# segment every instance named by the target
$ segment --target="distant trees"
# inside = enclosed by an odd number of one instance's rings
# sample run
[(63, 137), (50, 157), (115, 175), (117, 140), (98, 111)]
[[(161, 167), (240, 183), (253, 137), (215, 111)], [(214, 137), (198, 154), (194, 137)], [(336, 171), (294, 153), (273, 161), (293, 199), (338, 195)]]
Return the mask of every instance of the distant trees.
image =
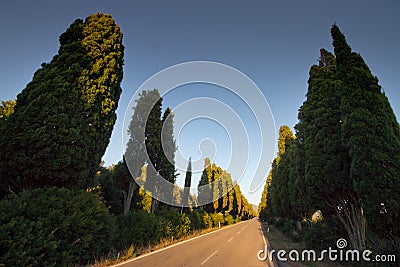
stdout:
[(394, 238), (399, 236), (400, 192), (400, 128), (386, 96), (382, 93), (377, 78), (373, 76), (359, 54), (352, 52), (339, 28), (333, 24), (331, 31), (334, 49), (334, 55), (324, 49), (320, 50), (319, 64), (311, 67), (307, 97), (299, 111), (299, 121), (296, 127), (296, 139), (287, 140), (284, 144), (285, 150), (282, 155), (282, 142), (278, 143), (278, 157), (274, 161), (270, 175), (267, 180), (260, 205), (260, 214), (263, 218), (272, 217), (282, 217), (298, 220), (317, 210), (321, 210), (324, 218), (338, 219), (347, 233), (353, 249), (364, 250), (367, 245), (366, 232), (378, 238)]
[(1, 124), (0, 131), (0, 172), (2, 193), (17, 192), (38, 187), (61, 186), (71, 188), (83, 188), (91, 183), (108, 143), (116, 118), (115, 112), (121, 91), (122, 70), (124, 50), (122, 43), (122, 32), (110, 15), (96, 14), (88, 17), (84, 22), (78, 19), (60, 37), (60, 48), (58, 53), (49, 64), (42, 64), (42, 68), (36, 71), (32, 80), (18, 96), (13, 113)]
[(242, 193), (238, 184), (232, 182), (231, 175), (214, 163), (212, 164), (207, 157), (205, 161), (203, 173), (198, 186), (198, 196), (201, 207), (206, 211), (216, 213), (229, 214), (234, 217), (247, 218), (255, 217), (255, 212)]

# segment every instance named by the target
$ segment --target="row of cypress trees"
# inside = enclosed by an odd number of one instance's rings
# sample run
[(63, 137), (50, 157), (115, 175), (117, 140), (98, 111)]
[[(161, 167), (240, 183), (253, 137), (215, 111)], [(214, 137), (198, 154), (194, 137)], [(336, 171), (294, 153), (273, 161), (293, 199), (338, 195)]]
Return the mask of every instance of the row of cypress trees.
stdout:
[(311, 67), (309, 74), (307, 98), (299, 110), (295, 137), (288, 127), (281, 127), (278, 156), (274, 161), (264, 189), (260, 206), (260, 216), (264, 218), (284, 217), (300, 221), (317, 210), (321, 210), (324, 217), (332, 216), (341, 222), (341, 226), (346, 232), (353, 249), (364, 250), (368, 245), (368, 237), (372, 236), (382, 239), (394, 239), (400, 237), (400, 128), (390, 104), (381, 87), (360, 55), (352, 51), (337, 25), (333, 25), (331, 29), (334, 50), (333, 54), (324, 49), (320, 50), (319, 64)]

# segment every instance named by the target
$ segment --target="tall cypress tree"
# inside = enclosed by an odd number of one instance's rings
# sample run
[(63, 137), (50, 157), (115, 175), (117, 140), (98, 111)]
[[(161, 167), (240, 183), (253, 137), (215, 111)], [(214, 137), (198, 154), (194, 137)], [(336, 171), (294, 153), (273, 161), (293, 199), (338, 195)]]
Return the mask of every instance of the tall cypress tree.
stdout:
[(163, 194), (162, 199), (167, 201), (171, 199), (172, 200), (168, 203), (172, 203), (173, 194), (173, 190), (177, 175), (176, 176), (175, 163), (175, 154), (177, 147), (174, 138), (173, 132), (174, 114), (168, 106), (165, 111), (162, 118), (161, 144), (162, 150), (160, 154), (161, 158), (160, 165), (160, 174), (168, 183), (163, 184)]
[(157, 91), (153, 90), (154, 91), (144, 91), (139, 93), (139, 97), (136, 101), (136, 105), (128, 129), (129, 138), (124, 156), (124, 161), (129, 169), (131, 175), (125, 184), (128, 185), (124, 194), (124, 214), (127, 215), (131, 207), (131, 203), (135, 192), (139, 190), (139, 188), (134, 178), (140, 177), (141, 173), (142, 167), (146, 162), (145, 131), (147, 118), (151, 110), (152, 105), (158, 99), (159, 95)]
[(286, 145), (287, 140), (290, 140), (294, 138), (293, 133), (288, 126), (285, 125), (280, 127), (279, 131), (278, 144), (278, 148), (277, 157), (274, 159), (264, 187), (262, 199), (260, 205), (259, 213), (261, 214), (261, 218), (265, 220), (268, 216), (272, 216), (273, 209), (274, 211), (281, 210), (281, 202), (282, 200), (280, 196), (285, 194), (282, 190), (284, 190), (287, 188), (280, 188), (278, 185), (282, 182), (278, 180), (274, 182), (274, 174), (281, 160), (282, 155), (285, 153)]
[(212, 206), (213, 205), (209, 203), (212, 202), (212, 174), (211, 163), (209, 158), (205, 158), (204, 167), (204, 169), (198, 185), (198, 201), (201, 206), (203, 206), (204, 210), (210, 212), (213, 210)]
[[(152, 193), (152, 198), (151, 212), (153, 213), (157, 210), (160, 199), (173, 204), (173, 197), (174, 185), (176, 177), (175, 168), (175, 156), (176, 146), (173, 134), (173, 122), (174, 115), (168, 107), (161, 118), (162, 99), (157, 89), (152, 90), (141, 92), (132, 116), (128, 130), (130, 135), (125, 156), (128, 167), (133, 177), (139, 177), (142, 166), (147, 164), (147, 176), (144, 185), (144, 190)], [(129, 210), (130, 204), (136, 184), (133, 178), (130, 183), (128, 193), (126, 196), (125, 215)]]
[(381, 91), (377, 78), (373, 76), (360, 55), (353, 52), (337, 26), (333, 25), (331, 32), (335, 56), (321, 48), (320, 65), (311, 67), (307, 97), (299, 112), (299, 122), (296, 126), (298, 139), (304, 148), (306, 184), (311, 188), (311, 196), (317, 204), (323, 206), (327, 213), (336, 214), (348, 234), (350, 242), (355, 249), (362, 250), (366, 249), (366, 226), (375, 235), (382, 237), (395, 236), (399, 235), (400, 171), (400, 156), (399, 127), (394, 114), (386, 97)]
[(345, 37), (336, 25), (332, 26), (331, 32), (336, 59), (337, 77), (342, 81), (342, 103), (341, 107), (342, 123), (342, 140), (344, 147), (348, 150), (350, 158), (350, 169), (349, 176), (361, 203), (370, 230), (380, 237), (399, 236), (400, 231), (400, 128), (393, 111), (387, 98), (382, 91), (377, 78), (371, 72), (360, 55), (351, 51), (350, 47), (347, 43)]
[(188, 207), (189, 205), (189, 196), (191, 183), (192, 173), (191, 158), (189, 158), (185, 179), (184, 189), (182, 199), (182, 209), (183, 211), (183, 207)]
[(110, 15), (96, 14), (88, 17), (85, 21), (77, 20), (60, 36), (60, 49), (49, 64), (42, 64), (42, 68), (35, 72), (33, 79), (17, 97), (15, 111), (3, 125), (0, 131), (0, 176), (3, 191), (11, 191), (16, 192), (26, 189), (51, 186), (61, 186), (71, 188), (81, 188), (87, 186), (92, 180), (107, 146), (116, 118), (115, 112), (121, 91), (122, 70), (124, 50), (122, 43), (122, 32)]
[(342, 143), (341, 136), (342, 121), (340, 108), (341, 104), (342, 84), (336, 75), (336, 61), (333, 55), (321, 48), (319, 65), (311, 66), (307, 99), (299, 110), (299, 122), (296, 126), (298, 136), (304, 146), (305, 154), (305, 180), (311, 191), (311, 197), (315, 200), (324, 200), (324, 205), (319, 201), (315, 209), (321, 210), (326, 218), (328, 214), (335, 213), (341, 220), (349, 236), (350, 241), (355, 249), (365, 249), (365, 224), (361, 212), (361, 205), (360, 200), (353, 188), (352, 183), (348, 176), (349, 170), (349, 159), (348, 154)]

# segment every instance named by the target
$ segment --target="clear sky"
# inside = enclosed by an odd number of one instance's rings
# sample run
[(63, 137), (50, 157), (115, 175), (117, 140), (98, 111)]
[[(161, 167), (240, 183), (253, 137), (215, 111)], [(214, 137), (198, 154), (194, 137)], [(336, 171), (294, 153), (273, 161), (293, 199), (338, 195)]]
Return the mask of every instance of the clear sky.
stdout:
[[(108, 166), (122, 159), (123, 147), (122, 140), (124, 115), (130, 101), (141, 84), (154, 74), (170, 66), (180, 63), (199, 60), (219, 62), (236, 68), (253, 80), (261, 90), (271, 109), (277, 128), (284, 124), (292, 127), (296, 124), (298, 109), (305, 99), (309, 68), (318, 61), (320, 47), (332, 51), (330, 28), (333, 23), (337, 23), (353, 50), (360, 53), (379, 80), (398, 118), (400, 114), (400, 15), (400, 2), (396, 0), (390, 1), (308, 1), (192, 1), (90, 1), (17, 1), (0, 1), (0, 41), (0, 100), (14, 99), (32, 78), (33, 74), (43, 62), (49, 62), (59, 49), (58, 38), (76, 18), (86, 18), (90, 13), (101, 12), (110, 13), (124, 32), (125, 58), (123, 89), (117, 113), (118, 117), (104, 160)], [(184, 160), (191, 156), (195, 161), (203, 158), (198, 149), (215, 153), (215, 162), (224, 168), (229, 160), (229, 134), (223, 125), (211, 120), (193, 120), (175, 136)], [(236, 98), (223, 93), (216, 85), (186, 85), (165, 96), (164, 105), (176, 108), (183, 102), (194, 97), (212, 97), (225, 103), (250, 122), (244, 123), (249, 136), (255, 135), (255, 141), (250, 143), (250, 153), (256, 153), (260, 137), (248, 108)], [(239, 181), (242, 190), (251, 203), (258, 204), (263, 187), (253, 193), (249, 193), (250, 173)], [(271, 159), (264, 163), (267, 172), (274, 150), (268, 147)], [(262, 138), (270, 140), (277, 136), (263, 136)], [(248, 168), (255, 167), (249, 163)]]

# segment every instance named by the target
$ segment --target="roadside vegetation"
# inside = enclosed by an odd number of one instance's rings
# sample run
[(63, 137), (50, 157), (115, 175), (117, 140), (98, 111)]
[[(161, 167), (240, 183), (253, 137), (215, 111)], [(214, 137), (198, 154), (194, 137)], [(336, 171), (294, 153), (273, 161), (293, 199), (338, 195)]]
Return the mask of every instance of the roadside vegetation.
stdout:
[[(307, 248), (321, 250), (335, 245), (339, 238), (345, 238), (349, 248), (360, 251), (371, 250), (375, 254), (388, 254), (400, 258), (400, 128), (387, 97), (360, 54), (353, 52), (337, 25), (332, 25), (331, 34), (333, 40), (334, 54), (321, 48), (319, 63), (311, 67), (309, 74), (307, 98), (300, 108), (294, 134), (288, 126), (282, 126), (279, 131), (278, 152), (266, 181), (259, 209), (259, 217), (281, 231), (295, 242), (302, 240)], [(385, 262), (385, 266), (396, 266), (395, 262)]]
[[(197, 196), (176, 184), (175, 155), (176, 147), (173, 132), (173, 114), (170, 108), (162, 108), (162, 99), (156, 88), (141, 92), (129, 128), (130, 137), (124, 157), (119, 163), (105, 168), (100, 161), (107, 147), (116, 119), (116, 111), (122, 90), (120, 86), (123, 74), (124, 49), (121, 30), (110, 15), (98, 13), (89, 16), (84, 20), (76, 19), (59, 38), (61, 48), (49, 63), (43, 63), (31, 81), (13, 101), (1, 101), (0, 109), (0, 266), (78, 266), (129, 258), (142, 253), (197, 234), (254, 217), (255, 213), (237, 185), (228, 173), (206, 158), (203, 174), (198, 189), (205, 188), (199, 195), (205, 202), (197, 202)], [(191, 186), (191, 162), (189, 159), (185, 182), (187, 189)], [(165, 187), (153, 182), (159, 175), (170, 183)], [(158, 200), (163, 197), (172, 200), (167, 204)], [(155, 195), (151, 192), (156, 192), (165, 195)]]

